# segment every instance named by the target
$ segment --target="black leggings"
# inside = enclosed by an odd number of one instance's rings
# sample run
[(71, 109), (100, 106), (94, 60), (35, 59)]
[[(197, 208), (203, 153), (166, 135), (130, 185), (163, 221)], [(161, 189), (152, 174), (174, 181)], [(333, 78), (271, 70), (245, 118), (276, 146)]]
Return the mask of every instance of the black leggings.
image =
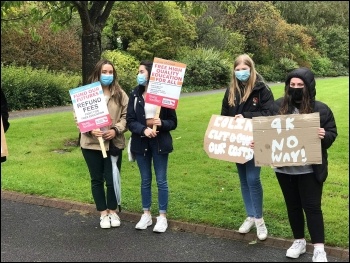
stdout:
[(323, 184), (320, 184), (316, 179), (314, 173), (296, 175), (292, 175), (275, 172), (284, 197), (287, 208), (289, 222), (295, 239), (299, 239), (304, 238), (304, 230), (305, 226), (304, 215), (304, 211), (305, 213), (307, 225), (312, 243), (324, 243), (325, 239), (324, 234), (324, 225), (323, 216), (321, 208), (321, 204)]
[[(86, 149), (81, 148), (81, 149), (89, 170), (91, 179), (91, 185), (92, 195), (95, 202), (97, 211), (103, 211), (107, 209), (116, 210), (118, 205), (115, 194), (113, 183), (112, 165), (109, 152), (107, 152), (107, 158), (103, 158), (102, 152), (98, 150), (94, 150)], [(120, 173), (122, 157), (122, 154), (120, 154), (117, 162), (117, 166)], [(106, 185), (106, 192), (105, 194), (104, 181)]]

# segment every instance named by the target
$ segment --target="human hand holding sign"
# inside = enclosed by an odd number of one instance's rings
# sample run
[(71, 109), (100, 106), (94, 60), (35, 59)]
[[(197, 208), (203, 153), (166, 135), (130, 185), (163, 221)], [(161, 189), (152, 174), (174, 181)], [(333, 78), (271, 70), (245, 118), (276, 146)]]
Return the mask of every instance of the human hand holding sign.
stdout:
[(325, 135), (325, 131), (324, 128), (319, 128), (318, 131), (318, 135), (320, 139), (324, 139)]
[(234, 116), (235, 121), (237, 118), (244, 118), (242, 114), (238, 114)]

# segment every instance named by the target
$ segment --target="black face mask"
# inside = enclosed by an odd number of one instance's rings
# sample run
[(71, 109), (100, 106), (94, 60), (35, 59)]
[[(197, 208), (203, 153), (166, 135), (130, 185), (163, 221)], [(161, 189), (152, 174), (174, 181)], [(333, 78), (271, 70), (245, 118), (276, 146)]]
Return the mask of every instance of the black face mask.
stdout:
[(303, 95), (303, 88), (293, 88), (289, 87), (288, 92), (288, 94), (293, 98), (291, 99), (295, 102), (301, 102)]

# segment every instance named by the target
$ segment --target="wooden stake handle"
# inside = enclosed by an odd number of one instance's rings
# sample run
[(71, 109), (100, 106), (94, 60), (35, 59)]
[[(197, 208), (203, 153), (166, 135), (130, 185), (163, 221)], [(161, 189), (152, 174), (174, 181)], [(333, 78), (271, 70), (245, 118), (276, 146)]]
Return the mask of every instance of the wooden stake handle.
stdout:
[(99, 141), (103, 156), (103, 158), (107, 158), (107, 155), (106, 150), (104, 144), (103, 138), (101, 137), (97, 137)]
[[(157, 106), (155, 117), (155, 118), (159, 118), (159, 117), (161, 106)], [(156, 131), (157, 129), (157, 125), (153, 125), (153, 131)]]

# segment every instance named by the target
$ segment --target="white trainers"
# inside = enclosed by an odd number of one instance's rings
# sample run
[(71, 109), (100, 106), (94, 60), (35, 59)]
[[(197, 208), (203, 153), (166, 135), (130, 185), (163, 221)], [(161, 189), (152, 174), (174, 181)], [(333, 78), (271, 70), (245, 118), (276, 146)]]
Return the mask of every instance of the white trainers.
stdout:
[(105, 216), (101, 216), (100, 219), (100, 227), (104, 229), (108, 228), (112, 228), (111, 227), (110, 219), (108, 215), (103, 215)]
[(295, 240), (290, 248), (288, 249), (286, 253), (286, 257), (293, 258), (297, 258), (302, 254), (306, 252), (306, 242), (307, 241), (303, 240), (298, 239), (300, 240)]
[(238, 231), (238, 232), (243, 234), (248, 233), (255, 224), (255, 221), (253, 217), (247, 217), (243, 223), (240, 227)]
[(119, 227), (121, 223), (119, 216), (115, 213), (110, 213), (109, 216), (111, 227)]
[(261, 219), (255, 220), (255, 224), (257, 231), (257, 235), (258, 239), (262, 241), (265, 240), (266, 240), (268, 232), (264, 221), (261, 217)]
[(325, 251), (317, 249), (315, 249), (313, 254), (312, 261), (315, 262), (328, 262), (327, 260), (326, 253)]
[(147, 228), (148, 226), (152, 225), (152, 216), (150, 214), (146, 214), (144, 213), (141, 217), (140, 221), (136, 224), (135, 228), (138, 229), (142, 229), (142, 230)]
[(157, 218), (157, 222), (154, 228), (153, 227), (153, 232), (157, 232), (161, 233), (165, 232), (168, 226), (167, 220), (166, 217), (162, 216), (158, 216)]

